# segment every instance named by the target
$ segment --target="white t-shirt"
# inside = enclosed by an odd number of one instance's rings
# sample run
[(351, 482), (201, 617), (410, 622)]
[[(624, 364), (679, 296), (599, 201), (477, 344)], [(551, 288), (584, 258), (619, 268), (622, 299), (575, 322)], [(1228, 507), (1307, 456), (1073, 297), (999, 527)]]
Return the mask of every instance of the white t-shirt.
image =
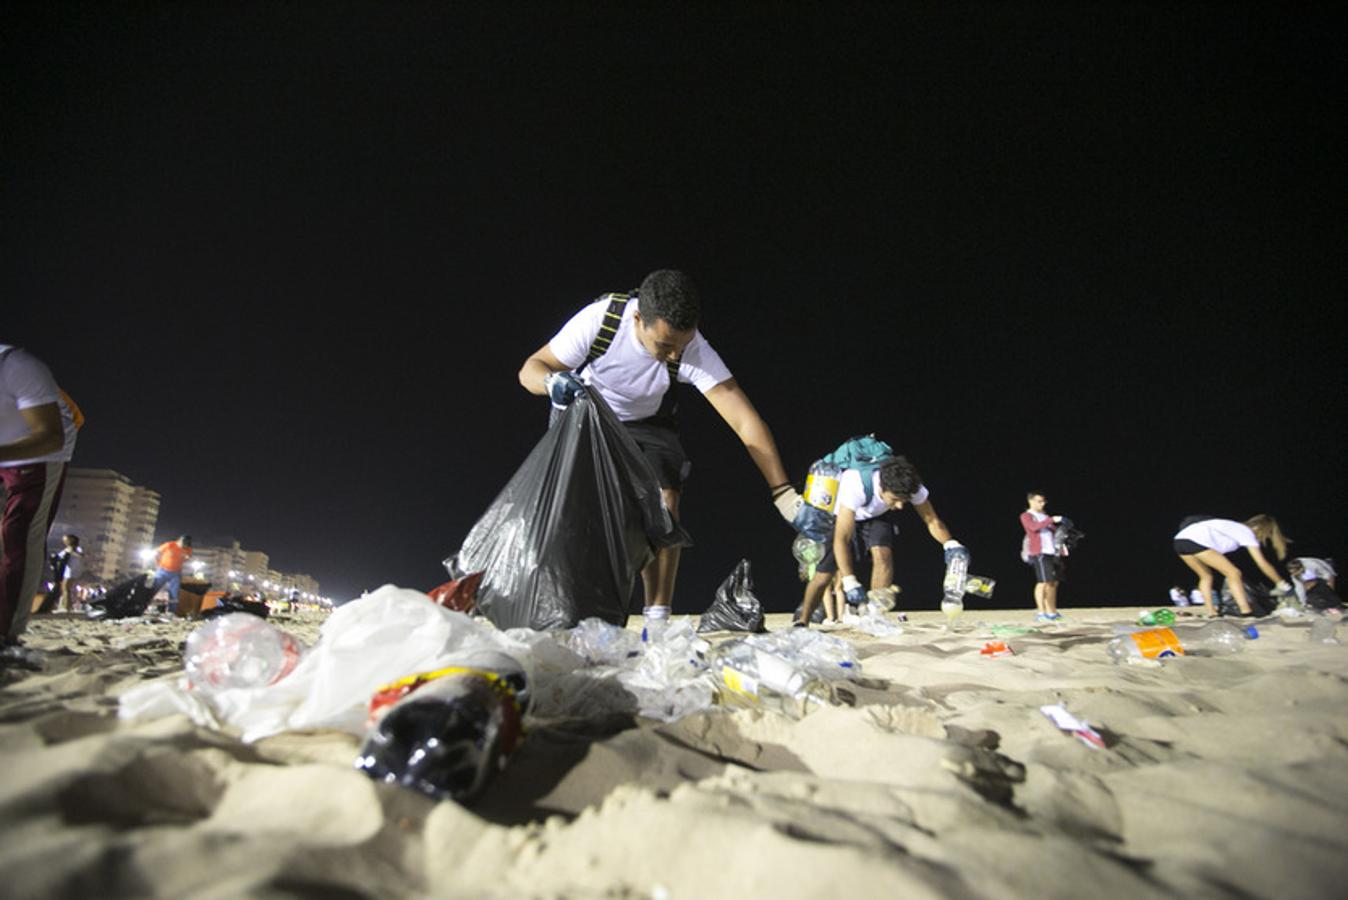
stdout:
[[(890, 509), (880, 494), (880, 474), (878, 468), (871, 473), (872, 487), (871, 499), (867, 503), (860, 470), (850, 469), (844, 471), (839, 481), (838, 494), (838, 505), (854, 510), (856, 521), (863, 521), (879, 517)], [(929, 490), (922, 484), (917, 491), (908, 498), (908, 503), (914, 505), (926, 502), (929, 496)]]
[(1254, 533), (1248, 526), (1236, 521), (1221, 519), (1210, 519), (1191, 524), (1180, 531), (1174, 536), (1174, 540), (1188, 540), (1224, 554), (1229, 553), (1241, 547), (1258, 547), (1260, 542)]
[[(633, 320), (638, 304), (635, 298), (627, 302), (618, 331), (607, 351), (582, 371), (581, 380), (598, 391), (620, 420), (629, 421), (648, 418), (657, 412), (670, 385), (666, 364), (648, 352), (639, 342)], [(575, 369), (584, 361), (597, 334), (610, 301), (602, 298), (585, 307), (569, 320), (549, 342), (550, 351), (568, 368)], [(693, 384), (703, 395), (717, 385), (730, 379), (732, 375), (717, 353), (698, 331), (685, 349), (679, 365), (678, 381)]]
[(0, 445), (10, 444), (28, 436), (32, 432), (21, 410), (57, 403), (61, 413), (65, 439), (62, 448), (38, 457), (0, 462), (0, 466), (15, 467), (40, 462), (64, 462), (71, 458), (75, 444), (76, 430), (71, 412), (60, 396), (59, 389), (49, 369), (41, 360), (21, 348), (0, 344)]

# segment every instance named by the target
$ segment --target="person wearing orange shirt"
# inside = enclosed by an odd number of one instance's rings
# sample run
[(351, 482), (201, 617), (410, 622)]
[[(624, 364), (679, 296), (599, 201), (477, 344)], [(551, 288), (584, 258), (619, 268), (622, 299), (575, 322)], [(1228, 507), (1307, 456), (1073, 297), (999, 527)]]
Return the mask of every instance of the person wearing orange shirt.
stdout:
[(172, 613), (177, 607), (183, 563), (192, 555), (192, 539), (190, 535), (182, 535), (176, 540), (163, 543), (157, 549), (157, 567), (150, 596), (155, 596), (161, 587), (166, 588), (169, 596), (169, 602), (164, 614)]

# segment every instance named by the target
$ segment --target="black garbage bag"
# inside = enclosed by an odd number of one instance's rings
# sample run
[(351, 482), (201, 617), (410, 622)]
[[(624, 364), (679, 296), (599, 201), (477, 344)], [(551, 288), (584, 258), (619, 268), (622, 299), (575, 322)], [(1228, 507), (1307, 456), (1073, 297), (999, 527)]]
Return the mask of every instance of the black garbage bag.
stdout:
[[(1248, 582), (1243, 582), (1251, 607), (1257, 616), (1264, 616), (1271, 615), (1278, 605), (1278, 599), (1271, 594), (1271, 589), (1261, 584), (1252, 584)], [(1220, 614), (1226, 616), (1237, 616), (1240, 612), (1239, 607), (1228, 584), (1224, 583), (1217, 600), (1215, 604)]]
[(688, 546), (689, 538), (663, 507), (657, 476), (627, 431), (599, 395), (588, 392), (578, 397), (556, 420), (468, 534), (459, 550), (444, 562), (452, 579), (483, 572), (474, 607), (500, 628), (565, 629), (593, 616), (616, 625), (626, 625), (636, 578), (659, 546)]
[(215, 606), (201, 613), (201, 618), (210, 619), (236, 612), (248, 613), (265, 619), (269, 617), (270, 609), (264, 601), (250, 599), (244, 596), (236, 594), (226, 594), (218, 599)]
[(750, 562), (743, 558), (719, 587), (713, 602), (700, 618), (697, 630), (699, 633), (717, 631), (732, 631), (762, 633), (766, 631), (761, 603), (754, 594)]
[(137, 617), (143, 615), (154, 595), (152, 588), (154, 581), (153, 574), (135, 576), (115, 585), (100, 597), (90, 601), (87, 615), (91, 618), (102, 618), (115, 619)]

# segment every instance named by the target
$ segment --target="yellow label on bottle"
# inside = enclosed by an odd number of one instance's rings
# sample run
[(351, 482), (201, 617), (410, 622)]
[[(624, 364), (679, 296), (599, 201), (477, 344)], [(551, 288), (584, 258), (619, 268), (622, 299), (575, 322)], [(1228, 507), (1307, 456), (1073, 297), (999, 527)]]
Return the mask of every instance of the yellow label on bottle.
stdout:
[(807, 475), (803, 497), (806, 502), (815, 507), (832, 513), (836, 507), (839, 479), (831, 476), (811, 473)]
[(1169, 656), (1184, 655), (1184, 650), (1178, 638), (1170, 628), (1160, 628), (1144, 631), (1133, 632), (1130, 635), (1142, 656), (1149, 659), (1163, 658)]
[(757, 696), (758, 690), (758, 682), (748, 675), (728, 666), (723, 666), (722, 671), (723, 682), (729, 689), (737, 693), (752, 696)]

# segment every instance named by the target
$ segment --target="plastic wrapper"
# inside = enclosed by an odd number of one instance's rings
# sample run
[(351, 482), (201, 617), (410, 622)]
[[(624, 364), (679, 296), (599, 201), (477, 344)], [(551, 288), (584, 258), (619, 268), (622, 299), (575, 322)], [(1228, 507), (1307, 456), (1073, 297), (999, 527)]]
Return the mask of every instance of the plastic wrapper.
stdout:
[(475, 605), (477, 591), (482, 579), (482, 572), (477, 572), (442, 584), (428, 592), (428, 596), (438, 604), (452, 610), (467, 613), (472, 612)]
[(750, 562), (743, 558), (718, 588), (715, 599), (709, 608), (702, 614), (697, 628), (697, 632), (732, 631), (758, 633), (765, 632), (764, 617), (761, 603), (754, 594)]
[(454, 580), (480, 571), (483, 576), (476, 596), (476, 608), (499, 628), (569, 629), (585, 618), (596, 617), (614, 624), (624, 624), (629, 613), (635, 580), (657, 547), (688, 544), (687, 536), (662, 505), (657, 477), (637, 446), (601, 398), (589, 393), (578, 396), (545, 434), (445, 565)]

